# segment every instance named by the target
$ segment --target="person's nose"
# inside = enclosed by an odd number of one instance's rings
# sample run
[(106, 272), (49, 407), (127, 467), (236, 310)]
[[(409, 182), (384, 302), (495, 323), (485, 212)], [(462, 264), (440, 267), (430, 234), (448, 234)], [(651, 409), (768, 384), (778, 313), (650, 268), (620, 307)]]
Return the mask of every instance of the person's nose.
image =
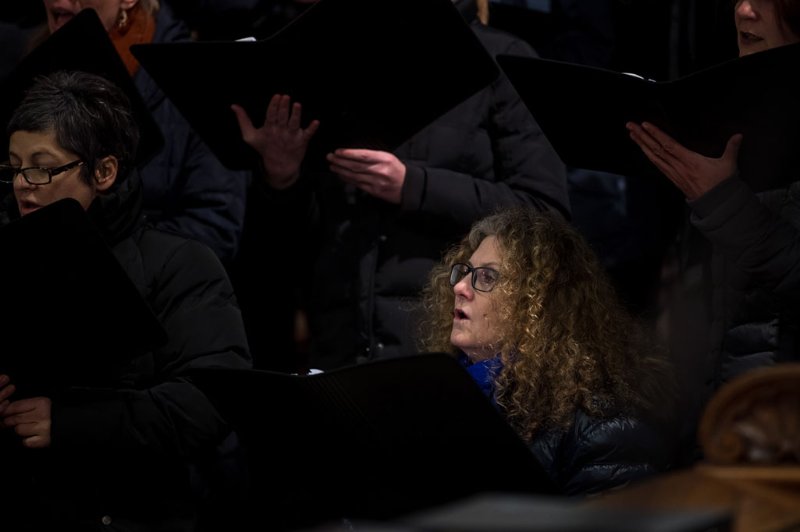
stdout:
[(736, 4), (735, 11), (737, 15), (742, 18), (755, 18), (757, 15), (752, 3), (751, 0), (738, 0)]
[(457, 282), (453, 287), (455, 295), (463, 297), (467, 299), (471, 299), (474, 293), (471, 283), (471, 277), (474, 272), (470, 272)]
[(53, 9), (58, 8), (71, 10), (74, 9), (81, 9), (82, 5), (81, 1), (77, 0), (46, 0), (45, 5)]
[(25, 178), (22, 173), (23, 172), (18, 172), (14, 178), (13, 186), (15, 191), (20, 191), (33, 189), (35, 185), (31, 185)]

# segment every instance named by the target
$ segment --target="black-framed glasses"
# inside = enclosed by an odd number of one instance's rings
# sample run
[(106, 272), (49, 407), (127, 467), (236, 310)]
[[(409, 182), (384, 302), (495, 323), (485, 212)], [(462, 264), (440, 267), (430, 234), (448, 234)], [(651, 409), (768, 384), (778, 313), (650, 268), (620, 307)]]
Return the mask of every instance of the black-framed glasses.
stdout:
[(21, 174), (27, 183), (34, 185), (51, 184), (53, 176), (63, 173), (73, 168), (84, 164), (83, 160), (76, 160), (61, 166), (52, 168), (46, 167), (35, 167), (19, 168), (7, 165), (0, 165), (0, 183), (12, 184), (17, 174)]
[(485, 267), (472, 267), (467, 264), (461, 263), (457, 263), (452, 266), (450, 276), (450, 282), (451, 286), (455, 286), (459, 282), (468, 274), (472, 273), (471, 282), (472, 288), (478, 291), (485, 292), (490, 292), (496, 285), (500, 277), (499, 272), (493, 268)]

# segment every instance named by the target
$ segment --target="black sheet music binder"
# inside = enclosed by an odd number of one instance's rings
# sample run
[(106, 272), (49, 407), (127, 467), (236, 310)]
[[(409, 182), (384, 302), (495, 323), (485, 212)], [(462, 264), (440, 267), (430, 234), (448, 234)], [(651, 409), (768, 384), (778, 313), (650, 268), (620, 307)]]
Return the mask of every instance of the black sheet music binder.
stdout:
[(131, 51), (217, 156), (230, 169), (252, 169), (255, 152), (243, 142), (230, 104), (241, 104), (257, 126), (262, 124), (272, 94), (284, 92), (303, 104), (303, 120), (319, 119), (322, 123), (308, 150), (312, 163), (324, 162), (324, 154), (338, 147), (354, 147), (391, 150), (489, 83), (499, 75), (499, 68), (449, 0), (320, 0), (272, 37), (254, 42), (231, 41), (141, 44), (131, 47)]
[(307, 525), (341, 517), (385, 519), (488, 490), (527, 493), (552, 493), (554, 488), (538, 461), (486, 398), (468, 373), (452, 357), (442, 354), (423, 354), (409, 357), (386, 359), (305, 376), (255, 370), (198, 369), (191, 377), (235, 428), (247, 452), (252, 486), (249, 507), (257, 516), (264, 516), (273, 527)]
[(3, 328), (3, 348), (0, 354), (0, 373), (8, 373), (17, 387), (16, 398), (34, 394), (50, 394), (68, 386), (101, 383), (108, 372), (166, 341), (166, 333), (150, 308), (76, 200), (67, 198), (46, 206), (0, 228), (0, 281), (2, 285), (3, 303), (0, 307), (0, 322)]

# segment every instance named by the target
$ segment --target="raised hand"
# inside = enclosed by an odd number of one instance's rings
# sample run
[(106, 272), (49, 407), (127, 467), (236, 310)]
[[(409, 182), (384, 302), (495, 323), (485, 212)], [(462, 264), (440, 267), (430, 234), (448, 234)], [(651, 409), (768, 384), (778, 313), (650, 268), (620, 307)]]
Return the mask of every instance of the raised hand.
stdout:
[(243, 108), (235, 103), (231, 107), (236, 116), (243, 140), (260, 154), (267, 184), (276, 189), (285, 189), (296, 182), (300, 174), (300, 169), (310, 141), (320, 126), (319, 120), (313, 120), (304, 130), (301, 126), (302, 106), (297, 102), (292, 103), (289, 95), (276, 94), (272, 96), (267, 108), (264, 124), (260, 128), (256, 128)]

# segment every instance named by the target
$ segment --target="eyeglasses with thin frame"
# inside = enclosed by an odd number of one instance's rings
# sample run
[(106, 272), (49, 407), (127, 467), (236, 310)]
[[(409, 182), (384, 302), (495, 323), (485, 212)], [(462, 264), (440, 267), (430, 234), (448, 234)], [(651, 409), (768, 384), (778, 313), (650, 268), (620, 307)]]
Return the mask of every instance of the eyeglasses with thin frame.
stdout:
[(473, 289), (482, 292), (490, 292), (496, 285), (500, 277), (499, 272), (493, 268), (485, 267), (472, 267), (467, 264), (461, 263), (457, 263), (452, 266), (450, 276), (450, 282), (451, 286), (455, 286), (459, 282), (467, 275), (471, 273), (471, 285)]
[(8, 165), (0, 165), (0, 183), (12, 184), (18, 173), (22, 175), (26, 182), (32, 185), (43, 185), (52, 183), (53, 176), (58, 175), (71, 169), (84, 164), (83, 160), (76, 160), (58, 167), (35, 167), (19, 168)]

